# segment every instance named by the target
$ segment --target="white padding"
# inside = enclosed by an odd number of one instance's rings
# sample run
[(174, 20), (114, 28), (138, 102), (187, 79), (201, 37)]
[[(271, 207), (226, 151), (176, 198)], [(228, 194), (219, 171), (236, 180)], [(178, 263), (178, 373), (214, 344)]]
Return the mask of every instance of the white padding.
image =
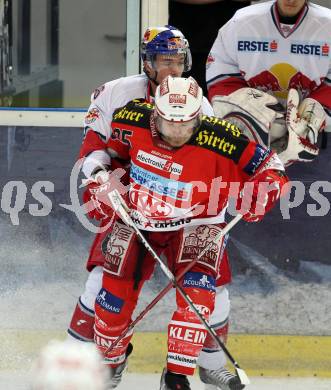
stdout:
[(229, 317), (230, 309), (230, 302), (228, 290), (223, 286), (216, 288), (215, 308), (211, 316), (210, 321), (210, 325), (213, 325), (224, 322)]
[(108, 153), (104, 150), (96, 150), (91, 153), (84, 159), (82, 167), (82, 171), (86, 177), (87, 179), (91, 178), (92, 172), (98, 168), (104, 169), (105, 166), (111, 164), (111, 159)]
[[(230, 307), (230, 303), (228, 290), (223, 286), (216, 288), (215, 308), (210, 320), (210, 325), (219, 324), (217, 323), (223, 322), (229, 317)], [(211, 370), (215, 370), (221, 367), (224, 367), (226, 363), (226, 357), (223, 351), (221, 349), (220, 351), (209, 353), (211, 352), (207, 352), (201, 351), (197, 361), (197, 365), (204, 368)]]
[(94, 311), (94, 306), (95, 300), (102, 286), (103, 267), (99, 266), (97, 266), (90, 272), (87, 280), (85, 285), (85, 289), (83, 293), (80, 298), (81, 298), (82, 303), (89, 309)]

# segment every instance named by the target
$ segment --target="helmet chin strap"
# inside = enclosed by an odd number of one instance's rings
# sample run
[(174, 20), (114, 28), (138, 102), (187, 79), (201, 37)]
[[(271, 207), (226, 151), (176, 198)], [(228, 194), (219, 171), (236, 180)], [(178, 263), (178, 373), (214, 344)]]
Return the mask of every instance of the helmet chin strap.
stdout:
[(153, 69), (155, 73), (155, 75), (156, 76), (152, 77), (151, 78), (150, 71), (146, 70), (146, 67), (143, 67), (143, 70), (146, 75), (150, 81), (154, 83), (157, 87), (159, 84), (159, 82), (157, 81), (158, 71)]

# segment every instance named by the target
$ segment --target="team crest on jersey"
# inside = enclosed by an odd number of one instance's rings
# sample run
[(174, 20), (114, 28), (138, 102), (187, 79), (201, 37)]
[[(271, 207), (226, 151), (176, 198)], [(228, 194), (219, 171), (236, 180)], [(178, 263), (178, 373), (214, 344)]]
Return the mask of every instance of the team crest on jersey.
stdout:
[(132, 240), (134, 240), (134, 232), (128, 227), (116, 221), (113, 228), (112, 232), (106, 236), (102, 243), (101, 248), (103, 254), (105, 258), (104, 268), (105, 272), (118, 276), (122, 275), (124, 271), (125, 265), (128, 259), (128, 251), (131, 244)]
[[(189, 262), (196, 258), (207, 245), (210, 245), (208, 249), (198, 262), (206, 267), (211, 269), (217, 273), (221, 256), (223, 252), (223, 242), (215, 242), (214, 239), (221, 230), (218, 226), (212, 225), (202, 225), (200, 226), (194, 226), (186, 228), (183, 232), (183, 236), (182, 241), (183, 243), (179, 257), (178, 263), (182, 263)], [(208, 281), (205, 280), (201, 280), (201, 286)]]
[(85, 122), (86, 124), (90, 124), (94, 122), (98, 119), (100, 115), (100, 111), (96, 108), (92, 108), (92, 109), (88, 111), (87, 115), (85, 117)]
[(239, 40), (237, 46), (237, 50), (240, 52), (263, 52), (276, 53), (278, 50), (278, 41), (274, 39), (272, 40), (260, 40), (262, 41), (246, 39), (248, 40)]
[(292, 43), (291, 42), (290, 50), (291, 54), (305, 55), (323, 57), (329, 57), (330, 48), (329, 44), (325, 42), (325, 43), (321, 44), (317, 42), (315, 43), (309, 41), (305, 42), (301, 42), (297, 41)]

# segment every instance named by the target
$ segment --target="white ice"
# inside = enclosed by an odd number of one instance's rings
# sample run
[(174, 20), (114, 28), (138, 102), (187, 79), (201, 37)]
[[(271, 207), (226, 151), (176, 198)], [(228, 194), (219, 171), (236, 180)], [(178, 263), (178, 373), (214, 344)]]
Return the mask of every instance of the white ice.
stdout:
[[(259, 378), (250, 378), (252, 383), (245, 388), (248, 390), (278, 390), (282, 389), (291, 390), (331, 390), (331, 380), (315, 378)], [(126, 373), (122, 382), (118, 388), (118, 390), (158, 390), (159, 386), (160, 374), (130, 374)], [(28, 376), (19, 372), (0, 372), (0, 388), (8, 390), (28, 390)], [(190, 379), (192, 390), (204, 390), (204, 386), (197, 377), (191, 378)]]

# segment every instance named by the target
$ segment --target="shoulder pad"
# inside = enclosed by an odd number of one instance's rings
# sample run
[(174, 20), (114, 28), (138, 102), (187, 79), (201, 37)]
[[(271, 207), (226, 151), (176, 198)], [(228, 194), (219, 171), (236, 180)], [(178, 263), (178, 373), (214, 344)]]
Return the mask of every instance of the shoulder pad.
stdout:
[(199, 146), (210, 150), (227, 158), (229, 158), (237, 163), (246, 147), (249, 143), (249, 140), (244, 136), (242, 134), (238, 127), (220, 118), (203, 116), (202, 121), (195, 136), (192, 139), (192, 143)]
[(124, 106), (115, 110), (113, 116), (113, 121), (117, 123), (121, 123), (128, 124), (134, 126), (149, 127), (149, 120), (150, 116), (153, 111), (153, 106), (143, 100), (145, 99), (136, 99), (131, 101)]

